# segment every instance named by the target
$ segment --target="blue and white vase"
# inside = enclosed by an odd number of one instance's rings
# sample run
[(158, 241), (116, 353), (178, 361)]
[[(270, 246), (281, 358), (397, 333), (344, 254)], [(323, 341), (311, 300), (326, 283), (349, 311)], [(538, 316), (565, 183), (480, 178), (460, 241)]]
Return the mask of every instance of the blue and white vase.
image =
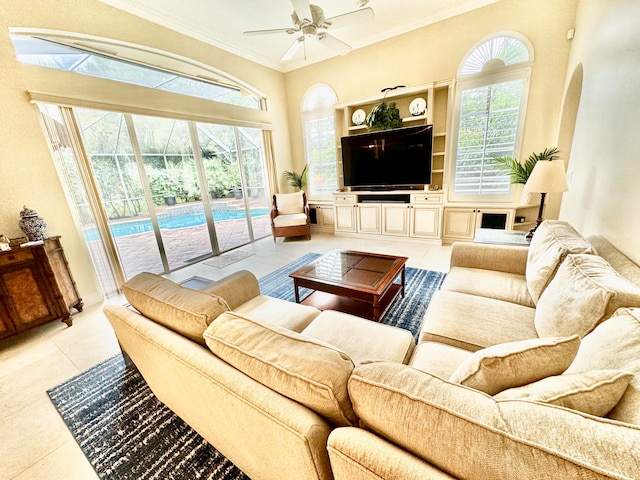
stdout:
[(19, 225), (21, 229), (25, 234), (30, 242), (48, 239), (46, 231), (46, 222), (38, 216), (37, 212), (24, 206), (23, 210), (20, 213), (20, 218)]

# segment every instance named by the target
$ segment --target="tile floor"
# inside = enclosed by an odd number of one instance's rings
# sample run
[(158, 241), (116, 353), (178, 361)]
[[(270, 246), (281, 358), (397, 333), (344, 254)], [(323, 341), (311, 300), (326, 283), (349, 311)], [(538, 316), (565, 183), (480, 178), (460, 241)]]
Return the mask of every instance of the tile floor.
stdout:
[[(0, 343), (0, 480), (33, 480), (37, 479), (58, 480), (89, 480), (98, 478), (48, 398), (45, 391), (119, 352), (114, 334), (101, 311), (102, 305), (94, 305), (75, 315), (73, 327), (69, 328), (59, 322), (53, 322)], [(338, 237), (328, 234), (314, 232), (311, 240), (281, 239), (275, 244), (270, 237), (240, 248), (256, 254), (222, 269), (200, 263), (172, 273), (169, 277), (177, 281), (196, 275), (216, 280), (240, 269), (250, 270), (259, 278), (309, 252), (324, 253), (334, 248), (340, 248), (401, 255), (410, 257), (407, 266), (447, 272), (449, 266), (451, 246), (433, 246), (395, 240), (376, 240)], [(124, 303), (123, 298), (109, 298), (109, 303)]]

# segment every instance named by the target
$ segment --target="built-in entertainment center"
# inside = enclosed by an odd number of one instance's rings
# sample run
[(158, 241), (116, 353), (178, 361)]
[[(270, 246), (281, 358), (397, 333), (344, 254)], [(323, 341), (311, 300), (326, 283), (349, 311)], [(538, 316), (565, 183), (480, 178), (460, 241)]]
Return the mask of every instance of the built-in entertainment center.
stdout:
[[(333, 194), (333, 201), (318, 202), (310, 201), (315, 228), (332, 232), (336, 235), (368, 237), (372, 235), (396, 236), (437, 244), (473, 239), (477, 227), (529, 229), (536, 217), (538, 206), (515, 203), (493, 204), (473, 204), (447, 203), (445, 192), (453, 95), (452, 81), (441, 81), (404, 88), (358, 100), (335, 105), (335, 127), (340, 191)], [(369, 132), (365, 118), (383, 99), (388, 103), (395, 102), (402, 118), (403, 128)], [(525, 220), (517, 224), (516, 218)]]

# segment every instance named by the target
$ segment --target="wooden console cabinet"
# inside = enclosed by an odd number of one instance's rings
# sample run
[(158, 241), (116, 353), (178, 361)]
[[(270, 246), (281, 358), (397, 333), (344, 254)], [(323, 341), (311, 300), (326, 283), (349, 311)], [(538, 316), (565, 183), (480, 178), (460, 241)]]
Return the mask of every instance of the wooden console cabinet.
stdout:
[(59, 237), (51, 237), (39, 245), (24, 247), (14, 246), (11, 251), (0, 252), (0, 338), (5, 338), (50, 321), (60, 320), (70, 326), (72, 325), (71, 308), (82, 311), (83, 305), (67, 262)]

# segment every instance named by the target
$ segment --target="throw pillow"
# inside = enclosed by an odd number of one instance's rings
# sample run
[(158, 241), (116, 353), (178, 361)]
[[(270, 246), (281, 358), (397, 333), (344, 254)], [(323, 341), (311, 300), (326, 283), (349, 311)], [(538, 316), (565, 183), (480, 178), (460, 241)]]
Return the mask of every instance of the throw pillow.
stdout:
[(329, 420), (332, 424), (344, 426), (355, 425), (357, 420), (347, 392), (347, 383), (354, 367), (352, 360), (344, 353), (330, 345), (284, 328), (250, 319), (233, 312), (226, 312), (207, 328), (204, 334), (206, 344), (214, 354), (255, 380), (289, 398), (308, 407)]
[(490, 395), (494, 395), (505, 389), (528, 384), (553, 375), (558, 375), (565, 371), (576, 355), (581, 339), (575, 335), (567, 338), (544, 338), (505, 343), (489, 347), (475, 352), (453, 372), (449, 380), (484, 392)]
[(566, 374), (545, 378), (525, 386), (508, 389), (493, 396), (497, 400), (524, 400), (539, 401), (569, 408), (597, 416), (604, 416), (615, 407), (624, 393), (630, 381), (633, 377), (632, 373), (616, 370), (595, 370), (589, 372)]
[(229, 308), (225, 300), (215, 295), (184, 287), (156, 274), (145, 272), (135, 276), (123, 285), (124, 294), (131, 306), (148, 318), (173, 330), (194, 341), (204, 345), (203, 334), (208, 325)]
[(607, 417), (619, 421), (640, 425), (640, 354), (640, 308), (629, 309), (621, 308), (612, 317), (604, 321), (591, 332), (583, 338), (576, 357), (565, 373), (575, 373), (599, 369), (617, 369), (634, 373), (634, 376), (621, 399)]
[(547, 286), (554, 276), (559, 266), (568, 254), (584, 253), (588, 254), (593, 252), (592, 246), (569, 224), (561, 221), (545, 220), (537, 229), (531, 241), (528, 253), (525, 276), (528, 290), (535, 304)]
[(597, 255), (568, 255), (560, 267), (555, 277), (541, 296), (536, 308), (534, 322), (537, 333), (541, 337), (578, 335), (582, 337), (588, 333), (605, 318), (609, 317), (620, 307), (640, 306), (640, 289), (621, 276), (602, 258)]

